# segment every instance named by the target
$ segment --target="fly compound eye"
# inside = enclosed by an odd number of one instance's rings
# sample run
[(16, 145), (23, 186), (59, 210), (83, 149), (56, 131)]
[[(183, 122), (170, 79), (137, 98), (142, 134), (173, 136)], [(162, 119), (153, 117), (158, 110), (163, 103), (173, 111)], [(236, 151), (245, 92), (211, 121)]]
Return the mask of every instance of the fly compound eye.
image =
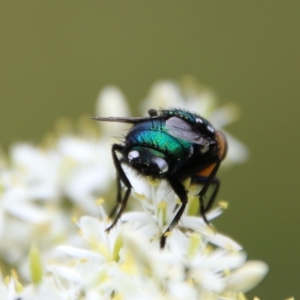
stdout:
[(128, 159), (130, 163), (133, 159), (134, 159), (139, 157), (140, 155), (138, 151), (134, 150), (128, 153)]
[(164, 173), (168, 171), (168, 165), (166, 161), (160, 157), (155, 157), (151, 159), (153, 160), (152, 161), (157, 165), (160, 170), (160, 173)]

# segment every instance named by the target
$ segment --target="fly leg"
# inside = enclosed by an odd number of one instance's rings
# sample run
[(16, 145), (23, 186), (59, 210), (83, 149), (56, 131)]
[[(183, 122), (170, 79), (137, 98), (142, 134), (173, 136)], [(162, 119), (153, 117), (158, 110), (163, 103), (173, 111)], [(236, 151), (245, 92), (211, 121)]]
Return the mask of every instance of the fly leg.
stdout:
[(116, 182), (117, 180), (117, 202), (114, 207), (112, 211), (110, 212), (109, 217), (111, 219), (115, 216), (118, 209), (122, 202), (122, 194), (121, 192), (122, 190), (120, 177), (117, 174)]
[[(200, 210), (201, 215), (206, 224), (209, 224), (205, 214), (212, 206), (214, 202), (220, 187), (220, 180), (216, 178), (215, 177), (216, 174), (219, 168), (221, 161), (218, 161), (208, 177), (204, 177), (198, 176), (200, 177), (194, 177), (194, 180), (199, 183), (203, 183), (203, 186), (201, 190), (198, 195), (199, 196)], [(204, 198), (208, 190), (211, 185), (214, 187), (212, 194), (209, 199), (207, 204), (205, 207), (205, 203)]]
[[(117, 156), (116, 152), (120, 152), (121, 154), (124, 149), (124, 146), (117, 144), (113, 144), (112, 149), (112, 154), (113, 160), (117, 173), (117, 202), (113, 210), (112, 211), (109, 216), (114, 216), (117, 210), (118, 210), (118, 212), (113, 222), (106, 230), (108, 232), (115, 226), (118, 220), (121, 216), (126, 207), (128, 200), (129, 197), (131, 192), (132, 186), (121, 165), (121, 163), (118, 157)], [(121, 182), (123, 182), (126, 188), (127, 189), (123, 198), (122, 199), (121, 188)]]
[(177, 195), (181, 201), (181, 205), (175, 216), (166, 230), (160, 239), (160, 248), (164, 248), (167, 236), (166, 237), (166, 233), (170, 232), (178, 223), (184, 211), (188, 201), (187, 193), (183, 185), (178, 179), (174, 178), (169, 178), (167, 179), (170, 185), (173, 190)]

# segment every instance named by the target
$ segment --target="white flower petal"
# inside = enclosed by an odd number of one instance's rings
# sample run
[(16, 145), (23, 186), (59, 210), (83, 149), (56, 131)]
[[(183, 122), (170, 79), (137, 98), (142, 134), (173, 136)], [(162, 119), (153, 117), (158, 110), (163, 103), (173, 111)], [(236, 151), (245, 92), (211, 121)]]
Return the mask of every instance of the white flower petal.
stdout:
[(82, 277), (80, 273), (73, 268), (63, 266), (51, 265), (53, 266), (48, 266), (47, 270), (65, 279), (74, 283), (78, 283), (82, 282)]
[(100, 235), (102, 231), (104, 231), (106, 227), (104, 223), (89, 216), (84, 216), (82, 217), (81, 217), (78, 223), (78, 225), (81, 230), (83, 235), (89, 239), (92, 240), (98, 240)]
[[(209, 242), (217, 246), (227, 250), (230, 251), (239, 251), (243, 249), (241, 245), (236, 242), (229, 237), (226, 236), (219, 233), (216, 233), (211, 230), (208, 230), (207, 233), (207, 237)], [(203, 230), (202, 233), (202, 234), (206, 234)]]
[(126, 100), (124, 95), (120, 89), (118, 87), (114, 86), (108, 86), (102, 90), (99, 95), (97, 100), (96, 107), (96, 111), (98, 116), (104, 117), (113, 116), (115, 113), (117, 108), (120, 117), (125, 117), (130, 115), (130, 111)]
[(195, 289), (189, 284), (185, 282), (175, 281), (173, 282), (171, 282), (168, 286), (168, 290), (169, 296), (168, 294), (168, 299), (176, 300), (189, 299), (197, 299), (197, 293)]
[(215, 126), (215, 128), (219, 129), (226, 126), (231, 123), (232, 123), (238, 119), (240, 115), (239, 111), (236, 105), (235, 105), (231, 103), (226, 105), (225, 105), (215, 110), (209, 117), (210, 122)]
[(51, 215), (46, 211), (35, 206), (31, 204), (25, 205), (27, 204), (21, 204), (21, 203), (17, 205), (19, 206), (11, 206), (7, 208), (7, 211), (16, 217), (20, 218), (21, 220), (26, 221), (32, 223), (40, 224), (41, 223), (47, 223), (50, 219)]
[[(108, 86), (101, 91), (97, 99), (96, 106), (96, 110), (97, 116), (102, 117), (129, 117), (130, 113), (128, 105), (126, 100), (121, 90), (114, 86)], [(99, 122), (99, 125), (104, 133), (106, 134), (110, 133), (110, 136), (120, 135), (120, 133), (126, 133), (124, 129), (128, 128), (128, 125), (121, 123), (113, 122), (115, 123), (109, 122)]]
[(173, 107), (181, 107), (184, 105), (182, 95), (178, 85), (171, 81), (159, 81), (154, 84), (150, 90), (149, 94), (145, 101), (142, 103), (141, 108), (142, 112), (146, 112), (150, 109), (161, 109), (159, 108), (167, 109)]
[(136, 171), (124, 164), (122, 164), (122, 167), (131, 184), (133, 188), (134, 192), (141, 196), (148, 198), (150, 197), (150, 192), (149, 184), (146, 179), (147, 178), (143, 177), (137, 176)]
[(92, 251), (88, 250), (81, 249), (69, 246), (60, 246), (56, 248), (56, 249), (69, 256), (76, 258), (92, 260), (102, 260), (102, 256)]
[(247, 160), (249, 156), (249, 152), (247, 148), (240, 142), (226, 131), (222, 129), (227, 139), (228, 145), (228, 152), (223, 164), (232, 163), (243, 163)]
[(4, 228), (5, 221), (4, 219), (4, 215), (3, 208), (2, 210), (0, 206), (0, 239), (2, 238), (2, 234), (4, 233), (5, 226)]
[(227, 290), (231, 290), (239, 292), (247, 292), (252, 289), (257, 285), (258, 285), (268, 272), (268, 267), (266, 263), (259, 261), (248, 261), (239, 269), (235, 271), (228, 277)]

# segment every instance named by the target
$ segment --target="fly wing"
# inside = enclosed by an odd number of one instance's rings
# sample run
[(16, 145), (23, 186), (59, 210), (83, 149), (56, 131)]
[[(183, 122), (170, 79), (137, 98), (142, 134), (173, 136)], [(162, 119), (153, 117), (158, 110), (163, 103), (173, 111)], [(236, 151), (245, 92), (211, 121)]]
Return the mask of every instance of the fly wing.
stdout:
[(178, 138), (189, 141), (189, 142), (197, 144), (204, 146), (208, 144), (209, 144), (209, 139), (202, 135), (197, 131), (195, 131), (191, 125), (187, 122), (177, 117), (172, 117), (167, 120), (166, 121), (166, 125), (169, 134), (177, 138)]
[(151, 116), (147, 117), (133, 117), (129, 118), (125, 117), (90, 117), (90, 119), (98, 121), (113, 122), (125, 123), (136, 124), (145, 121), (157, 119), (162, 118), (161, 116)]

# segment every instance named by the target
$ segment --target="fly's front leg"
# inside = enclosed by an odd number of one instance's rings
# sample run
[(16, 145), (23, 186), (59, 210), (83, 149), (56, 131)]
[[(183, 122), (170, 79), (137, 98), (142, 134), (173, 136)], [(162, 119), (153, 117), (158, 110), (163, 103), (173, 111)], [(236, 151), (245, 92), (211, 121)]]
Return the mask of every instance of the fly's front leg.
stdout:
[(119, 176), (117, 175), (116, 181), (117, 183), (117, 200), (115, 205), (112, 211), (110, 212), (109, 217), (110, 219), (114, 217), (119, 207), (120, 205), (121, 207), (122, 199), (122, 195), (121, 191), (122, 191), (121, 185), (121, 181)]
[[(118, 220), (121, 216), (126, 207), (131, 191), (132, 187), (131, 184), (122, 167), (119, 159), (117, 156), (116, 152), (122, 153), (124, 149), (124, 146), (117, 144), (113, 144), (112, 149), (112, 155), (115, 168), (117, 172), (117, 201), (116, 205), (112, 211), (109, 216), (114, 216), (117, 210), (118, 210), (118, 212), (113, 222), (106, 230), (108, 232), (115, 226)], [(122, 199), (121, 188), (121, 182), (123, 182), (126, 188), (127, 189), (123, 198)]]

